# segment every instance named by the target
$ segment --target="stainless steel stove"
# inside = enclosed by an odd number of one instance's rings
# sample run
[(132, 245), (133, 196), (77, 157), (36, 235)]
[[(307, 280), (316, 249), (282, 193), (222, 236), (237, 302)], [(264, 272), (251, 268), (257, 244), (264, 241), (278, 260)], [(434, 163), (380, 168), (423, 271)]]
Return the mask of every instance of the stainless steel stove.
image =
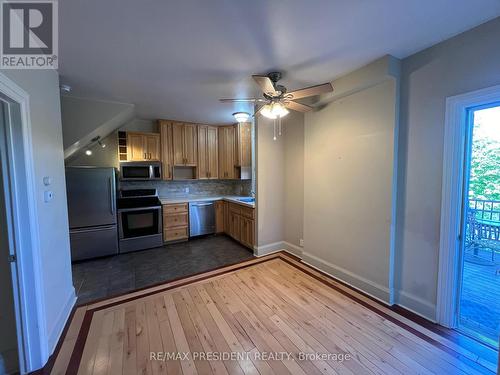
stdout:
[(120, 190), (117, 202), (119, 231), (119, 243), (120, 253), (123, 253), (162, 246), (163, 245), (162, 226), (162, 214), (161, 203), (158, 197), (156, 189), (130, 189), (126, 190)]

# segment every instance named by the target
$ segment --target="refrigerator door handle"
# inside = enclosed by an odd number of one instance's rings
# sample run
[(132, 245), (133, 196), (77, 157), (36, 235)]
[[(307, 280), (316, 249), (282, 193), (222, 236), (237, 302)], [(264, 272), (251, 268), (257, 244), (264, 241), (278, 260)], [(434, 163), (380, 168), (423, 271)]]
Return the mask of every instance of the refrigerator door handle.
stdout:
[(113, 178), (109, 178), (109, 184), (110, 202), (110, 210), (112, 215), (115, 215), (115, 203), (114, 196), (113, 191), (114, 193), (114, 187)]

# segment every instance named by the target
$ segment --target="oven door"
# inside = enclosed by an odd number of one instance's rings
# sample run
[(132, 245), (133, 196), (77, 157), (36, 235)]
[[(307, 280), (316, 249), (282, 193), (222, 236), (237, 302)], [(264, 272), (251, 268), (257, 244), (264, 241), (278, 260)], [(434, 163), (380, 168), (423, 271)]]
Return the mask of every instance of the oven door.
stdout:
[(123, 209), (118, 211), (119, 219), (119, 234), (120, 240), (136, 238), (161, 234), (161, 207), (150, 207), (146, 208), (141, 208)]

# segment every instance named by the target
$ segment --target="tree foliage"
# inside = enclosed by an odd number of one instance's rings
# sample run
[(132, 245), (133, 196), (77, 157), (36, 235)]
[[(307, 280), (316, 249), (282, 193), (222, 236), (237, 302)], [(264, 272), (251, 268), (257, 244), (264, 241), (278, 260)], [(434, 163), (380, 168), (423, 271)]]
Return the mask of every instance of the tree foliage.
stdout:
[(471, 199), (494, 200), (500, 201), (500, 142), (494, 138), (488, 137), (476, 137), (476, 134), (473, 139), (472, 146), (469, 187), (469, 195)]

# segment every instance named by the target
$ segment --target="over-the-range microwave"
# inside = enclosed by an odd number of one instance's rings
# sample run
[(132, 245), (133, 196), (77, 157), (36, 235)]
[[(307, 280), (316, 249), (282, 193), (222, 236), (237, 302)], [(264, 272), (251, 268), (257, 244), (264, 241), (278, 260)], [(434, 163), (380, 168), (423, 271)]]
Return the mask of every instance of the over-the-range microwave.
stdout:
[(139, 161), (135, 162), (129, 161), (131, 162), (120, 162), (120, 180), (127, 181), (161, 180), (161, 162), (147, 161)]

